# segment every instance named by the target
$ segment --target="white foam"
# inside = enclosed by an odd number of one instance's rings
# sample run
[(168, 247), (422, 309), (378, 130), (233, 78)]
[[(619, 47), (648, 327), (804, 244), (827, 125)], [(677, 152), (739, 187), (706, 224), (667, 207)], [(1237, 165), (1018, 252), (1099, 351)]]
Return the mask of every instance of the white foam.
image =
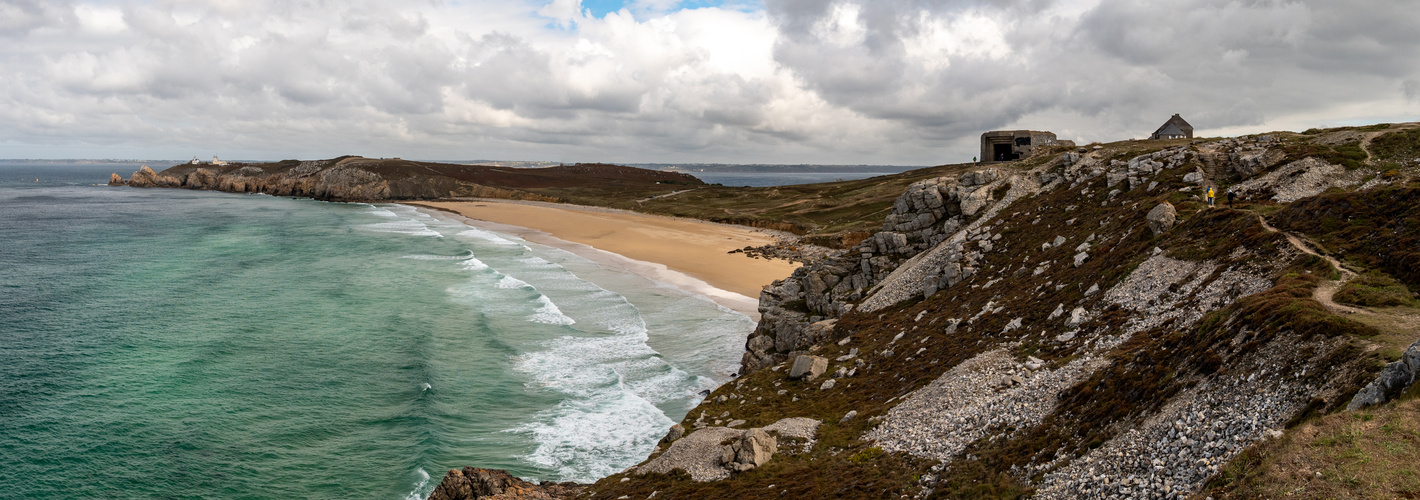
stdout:
[(557, 269), (562, 270), (561, 266), (540, 257), (534, 256), (527, 257), (518, 259), (519, 262), (535, 268), (552, 269)]
[(465, 270), (474, 271), (479, 271), (489, 269), (489, 266), (477, 258), (471, 256), (462, 261), (462, 266)]
[(403, 500), (424, 500), (425, 496), (432, 493), (432, 490), (427, 493), (423, 492), (428, 487), (430, 476), (423, 468), (419, 468), (416, 472), (419, 478), (416, 483), (412, 491), (405, 496)]
[(531, 285), (521, 280), (505, 275), (496, 283), (495, 287), (502, 289), (510, 289), (526, 287), (532, 289)]
[(571, 325), (576, 323), (576, 321), (562, 313), (560, 309), (546, 295), (540, 295), (537, 300), (541, 305), (529, 319), (534, 322), (553, 325)]
[(464, 260), (471, 259), (474, 253), (470, 250), (466, 254), (453, 256), (437, 255), (415, 254), (401, 256), (403, 259), (436, 261), (447, 260)]
[(642, 460), (654, 447), (666, 428), (674, 423), (650, 402), (623, 388), (617, 388), (584, 400), (568, 400), (535, 416), (533, 422), (514, 428), (513, 432), (530, 434), (539, 445), (534, 451), (522, 457), (531, 463), (557, 471), (560, 480), (589, 483), (622, 470)]
[(442, 234), (429, 228), (428, 226), (418, 221), (407, 219), (401, 219), (395, 221), (371, 224), (363, 226), (373, 231), (418, 236), (436, 237), (443, 238)]
[(459, 232), (457, 236), (469, 237), (482, 240), (499, 245), (510, 246), (517, 246), (519, 244), (491, 232), (475, 228), (469, 228)]

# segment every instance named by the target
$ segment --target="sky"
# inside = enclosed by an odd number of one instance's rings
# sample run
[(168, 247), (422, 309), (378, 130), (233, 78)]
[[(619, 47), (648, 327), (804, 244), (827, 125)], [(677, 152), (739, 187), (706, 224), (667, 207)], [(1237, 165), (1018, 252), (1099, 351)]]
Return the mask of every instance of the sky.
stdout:
[(967, 161), (978, 152), (979, 135), (987, 130), (1048, 130), (1079, 143), (1144, 138), (1176, 112), (1191, 122), (1200, 137), (1420, 119), (1420, 10), (1412, 0), (1171, 0), (397, 0), (0, 0), (0, 158), (222, 158), (260, 160), (328, 158), (348, 154), (434, 160), (537, 160), (557, 162), (859, 164), (934, 165)]

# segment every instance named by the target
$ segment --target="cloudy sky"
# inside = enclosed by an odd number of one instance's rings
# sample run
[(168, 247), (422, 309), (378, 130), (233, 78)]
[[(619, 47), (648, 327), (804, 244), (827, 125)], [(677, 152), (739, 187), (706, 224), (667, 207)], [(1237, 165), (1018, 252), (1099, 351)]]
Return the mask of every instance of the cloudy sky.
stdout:
[(428, 159), (510, 159), (562, 161), (882, 164), (934, 165), (970, 160), (983, 130), (1030, 128), (1085, 142), (1145, 137), (1173, 113), (1180, 113), (1203, 134), (1218, 135), (1420, 119), (1420, 12), (1413, 0), (1311, 1), (1231, 0), (779, 0), (0, 0), (0, 158), (180, 158), (217, 155), (235, 159), (319, 158), (350, 154)]

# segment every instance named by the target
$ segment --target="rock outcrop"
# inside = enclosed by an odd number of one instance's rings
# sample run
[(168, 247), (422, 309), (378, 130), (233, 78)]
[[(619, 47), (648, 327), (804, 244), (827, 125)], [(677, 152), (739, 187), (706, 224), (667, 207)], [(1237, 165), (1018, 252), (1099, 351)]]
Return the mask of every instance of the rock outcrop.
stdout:
[(1321, 159), (1309, 157), (1285, 165), (1236, 185), (1233, 190), (1244, 196), (1261, 197), (1269, 197), (1275, 201), (1287, 203), (1319, 194), (1332, 187), (1348, 187), (1360, 184), (1370, 172), (1365, 170), (1348, 170), (1342, 166), (1329, 163)]
[[(942, 177), (915, 182), (896, 200), (880, 231), (849, 250), (795, 271), (789, 278), (774, 283), (762, 290), (759, 309), (762, 319), (747, 341), (740, 373), (748, 373), (786, 361), (832, 336), (832, 331), (816, 325), (854, 310), (873, 311), (915, 297), (927, 297), (973, 277), (986, 253), (1007, 251), (999, 233), (981, 224), (1015, 201), (1069, 182), (1071, 188), (1104, 174), (1110, 186), (1127, 183), (1129, 189), (1144, 188), (1157, 173), (1183, 165), (1195, 158), (1189, 147), (1175, 147), (1131, 158), (1127, 161), (1111, 160), (1107, 165), (1091, 154), (1065, 153), (1028, 171), (1010, 174), (998, 167), (969, 172), (953, 177)], [(1075, 254), (1077, 267), (1090, 257), (1083, 248)]]
[(725, 447), (722, 453), (722, 463), (731, 470), (738, 472), (747, 471), (767, 463), (777, 450), (777, 440), (771, 435), (759, 428), (745, 430), (736, 441)]
[(722, 480), (730, 477), (733, 473), (747, 471), (765, 465), (783, 446), (781, 439), (795, 440), (803, 443), (802, 450), (812, 449), (820, 421), (801, 417), (782, 419), (764, 427), (743, 430), (714, 426), (701, 428), (675, 441), (661, 454), (630, 470), (634, 474), (658, 473), (666, 474), (676, 470), (685, 471), (695, 481), (701, 482)]
[(569, 499), (577, 495), (586, 486), (573, 483), (547, 483), (535, 484), (516, 478), (504, 470), (486, 469), (467, 467), (461, 470), (450, 470), (429, 497), (429, 500), (558, 500)]
[(1387, 364), (1376, 378), (1356, 394), (1347, 406), (1347, 410), (1357, 410), (1370, 406), (1383, 403), (1398, 395), (1413, 384), (1420, 373), (1420, 341), (1417, 341), (1406, 349), (1399, 360)]
[[(971, 276), (974, 250), (964, 248), (966, 223), (993, 202), (993, 190), (1003, 184), (1022, 183), (1019, 176), (1004, 176), (1000, 169), (990, 168), (953, 177), (941, 177), (913, 183), (895, 202), (880, 231), (848, 250), (798, 269), (789, 277), (765, 288), (760, 297), (761, 322), (747, 342), (741, 372), (746, 373), (782, 362), (809, 346), (827, 340), (832, 334), (832, 319), (846, 313), (906, 261), (957, 236), (957, 255), (966, 261), (952, 266), (938, 266), (928, 285), (934, 288), (949, 286)], [(976, 241), (989, 240), (990, 233), (970, 232)]]

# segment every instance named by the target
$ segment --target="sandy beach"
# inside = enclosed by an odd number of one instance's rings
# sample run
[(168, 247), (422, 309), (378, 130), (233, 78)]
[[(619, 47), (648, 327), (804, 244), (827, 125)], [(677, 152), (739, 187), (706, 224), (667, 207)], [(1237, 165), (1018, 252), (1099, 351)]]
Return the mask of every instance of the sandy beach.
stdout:
[(788, 276), (799, 265), (780, 260), (753, 259), (741, 253), (729, 254), (731, 250), (775, 242), (771, 235), (745, 227), (587, 207), (539, 203), (483, 201), (405, 203), (457, 214), (500, 231), (513, 233), (529, 241), (567, 248), (566, 242), (577, 244), (568, 249), (606, 265), (613, 265), (708, 297), (729, 308), (756, 318), (759, 292), (763, 286)]

